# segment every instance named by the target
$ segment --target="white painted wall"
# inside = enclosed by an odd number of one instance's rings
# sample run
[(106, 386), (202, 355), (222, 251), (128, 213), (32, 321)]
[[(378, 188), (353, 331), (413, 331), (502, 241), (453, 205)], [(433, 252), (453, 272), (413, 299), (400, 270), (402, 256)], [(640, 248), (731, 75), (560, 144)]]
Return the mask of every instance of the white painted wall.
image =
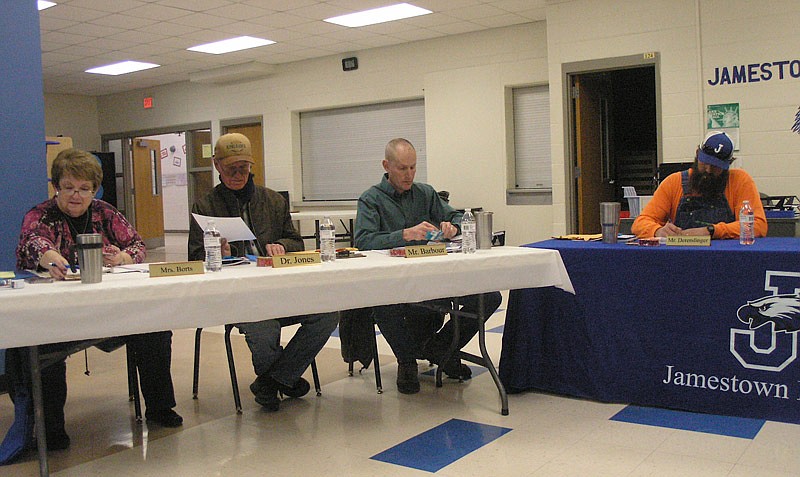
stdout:
[(609, 0), (575, 0), (548, 5), (547, 18), (551, 105), (554, 194), (554, 229), (558, 234), (566, 230), (564, 124), (562, 101), (561, 65), (565, 63), (657, 52), (661, 59), (661, 86), (663, 162), (693, 161), (696, 147), (705, 135), (705, 109), (708, 104), (740, 103), (740, 147), (734, 167), (744, 167), (754, 178), (760, 191), (774, 195), (800, 194), (800, 135), (790, 132), (800, 99), (800, 78), (724, 86), (711, 86), (706, 82), (712, 78), (715, 66), (757, 63), (799, 58), (797, 47), (800, 42), (800, 3), (795, 0), (651, 0), (631, 1)]
[[(239, 84), (213, 86), (184, 83), (98, 98), (101, 134), (212, 120), (215, 140), (219, 134), (218, 121), (238, 117), (263, 116), (267, 185), (277, 190), (288, 189), (293, 198), (301, 198), (297, 116), (300, 111), (421, 97), (425, 97), (428, 152), (428, 182), (437, 188), (451, 191), (451, 203), (455, 206), (481, 206), (494, 212), (494, 227), (507, 230), (507, 243), (516, 245), (551, 236), (551, 212), (548, 206), (506, 206), (505, 90), (508, 86), (547, 82), (545, 22), (530, 24), (359, 52), (359, 70), (343, 73), (338, 56), (278, 66), (276, 74), (265, 79)], [(145, 95), (154, 97), (154, 108), (146, 111), (140, 106)]]
[[(99, 133), (115, 133), (211, 120), (215, 140), (219, 135), (219, 120), (251, 116), (263, 116), (267, 184), (274, 189), (290, 191), (293, 198), (300, 198), (300, 169), (297, 113), (301, 111), (412, 98), (425, 97), (428, 156), (428, 180), (435, 188), (450, 190), (453, 206), (481, 206), (494, 212), (494, 227), (507, 230), (507, 243), (514, 245), (540, 240), (566, 231), (566, 197), (561, 65), (565, 63), (658, 52), (660, 56), (663, 156), (666, 163), (690, 160), (704, 133), (706, 104), (741, 103), (741, 148), (736, 165), (748, 169), (762, 191), (775, 195), (800, 194), (800, 135), (790, 132), (800, 99), (800, 79), (713, 87), (707, 84), (715, 67), (798, 58), (800, 3), (795, 0), (569, 0), (547, 3), (547, 21), (358, 52), (359, 70), (342, 73), (339, 55), (278, 66), (275, 74), (265, 79), (239, 84), (216, 86), (183, 83), (97, 98)], [(509, 206), (504, 203), (508, 172), (506, 89), (513, 86), (550, 82), (554, 196), (552, 206)], [(154, 97), (154, 108), (146, 111), (140, 106), (145, 96)], [(86, 115), (95, 114), (87, 103)], [(49, 94), (45, 104), (52, 106)]]
[(73, 138), (73, 147), (89, 151), (100, 151), (101, 146), (97, 107), (97, 98), (85, 96), (56, 94), (46, 94), (45, 99), (45, 130), (47, 136), (64, 136)]

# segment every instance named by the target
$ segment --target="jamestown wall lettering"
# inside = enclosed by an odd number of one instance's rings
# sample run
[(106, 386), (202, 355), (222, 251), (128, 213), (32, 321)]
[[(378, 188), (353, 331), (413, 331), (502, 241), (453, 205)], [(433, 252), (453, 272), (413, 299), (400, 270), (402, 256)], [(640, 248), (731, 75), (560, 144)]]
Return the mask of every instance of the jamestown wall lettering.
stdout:
[(796, 79), (800, 78), (800, 60), (795, 59), (793, 60), (783, 60), (768, 62), (745, 64), (741, 65), (719, 66), (715, 67), (713, 77), (707, 81), (710, 86), (718, 86), (762, 82), (778, 80), (783, 80)]

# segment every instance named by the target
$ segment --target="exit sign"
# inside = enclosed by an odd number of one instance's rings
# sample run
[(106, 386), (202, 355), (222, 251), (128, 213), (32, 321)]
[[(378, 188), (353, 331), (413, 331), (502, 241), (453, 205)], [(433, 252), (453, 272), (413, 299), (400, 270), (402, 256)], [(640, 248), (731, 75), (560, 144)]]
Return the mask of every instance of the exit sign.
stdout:
[(151, 97), (145, 97), (143, 100), (143, 105), (144, 109), (149, 109), (153, 107), (153, 98)]

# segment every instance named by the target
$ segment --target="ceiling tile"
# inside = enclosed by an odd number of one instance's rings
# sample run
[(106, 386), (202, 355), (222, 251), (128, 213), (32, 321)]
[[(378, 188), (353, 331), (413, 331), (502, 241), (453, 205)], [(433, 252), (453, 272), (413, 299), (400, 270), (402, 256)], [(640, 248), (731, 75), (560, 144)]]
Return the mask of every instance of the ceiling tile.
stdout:
[[(254, 60), (271, 64), (280, 64), (386, 46), (530, 21), (545, 20), (547, 0), (412, 0), (415, 5), (433, 10), (434, 14), (359, 28), (347, 28), (323, 22), (324, 18), (389, 4), (394, 0), (62, 0), (57, 6), (40, 13), (43, 77), (45, 91), (69, 94), (101, 95), (187, 80), (189, 72), (212, 69)], [(188, 51), (187, 47), (246, 34), (272, 40), (277, 44), (223, 55), (211, 55)], [(128, 59), (154, 62), (163, 66), (142, 72), (114, 77), (86, 74), (85, 69)]]

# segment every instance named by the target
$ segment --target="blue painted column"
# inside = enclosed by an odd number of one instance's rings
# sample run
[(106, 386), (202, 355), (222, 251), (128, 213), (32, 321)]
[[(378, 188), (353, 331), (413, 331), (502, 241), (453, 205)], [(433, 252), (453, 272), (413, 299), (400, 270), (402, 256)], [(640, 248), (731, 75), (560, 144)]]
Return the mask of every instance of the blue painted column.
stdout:
[(23, 215), (33, 206), (47, 198), (46, 148), (45, 143), (44, 110), (39, 19), (35, 0), (4, 2), (3, 13), (0, 17), (0, 34), (4, 40), (0, 44), (0, 152), (0, 192), (3, 196), (3, 210), (0, 216), (0, 270), (13, 270), (15, 262), (14, 252), (17, 242)]
[[(0, 189), (2, 208), (0, 215), (0, 270), (13, 270), (15, 266), (15, 251), (23, 215), (34, 205), (47, 198), (46, 154), (40, 32), (37, 2), (33, 0), (3, 2), (3, 13), (0, 17), (0, 77)], [(4, 373), (4, 352), (0, 358), (0, 374)]]

